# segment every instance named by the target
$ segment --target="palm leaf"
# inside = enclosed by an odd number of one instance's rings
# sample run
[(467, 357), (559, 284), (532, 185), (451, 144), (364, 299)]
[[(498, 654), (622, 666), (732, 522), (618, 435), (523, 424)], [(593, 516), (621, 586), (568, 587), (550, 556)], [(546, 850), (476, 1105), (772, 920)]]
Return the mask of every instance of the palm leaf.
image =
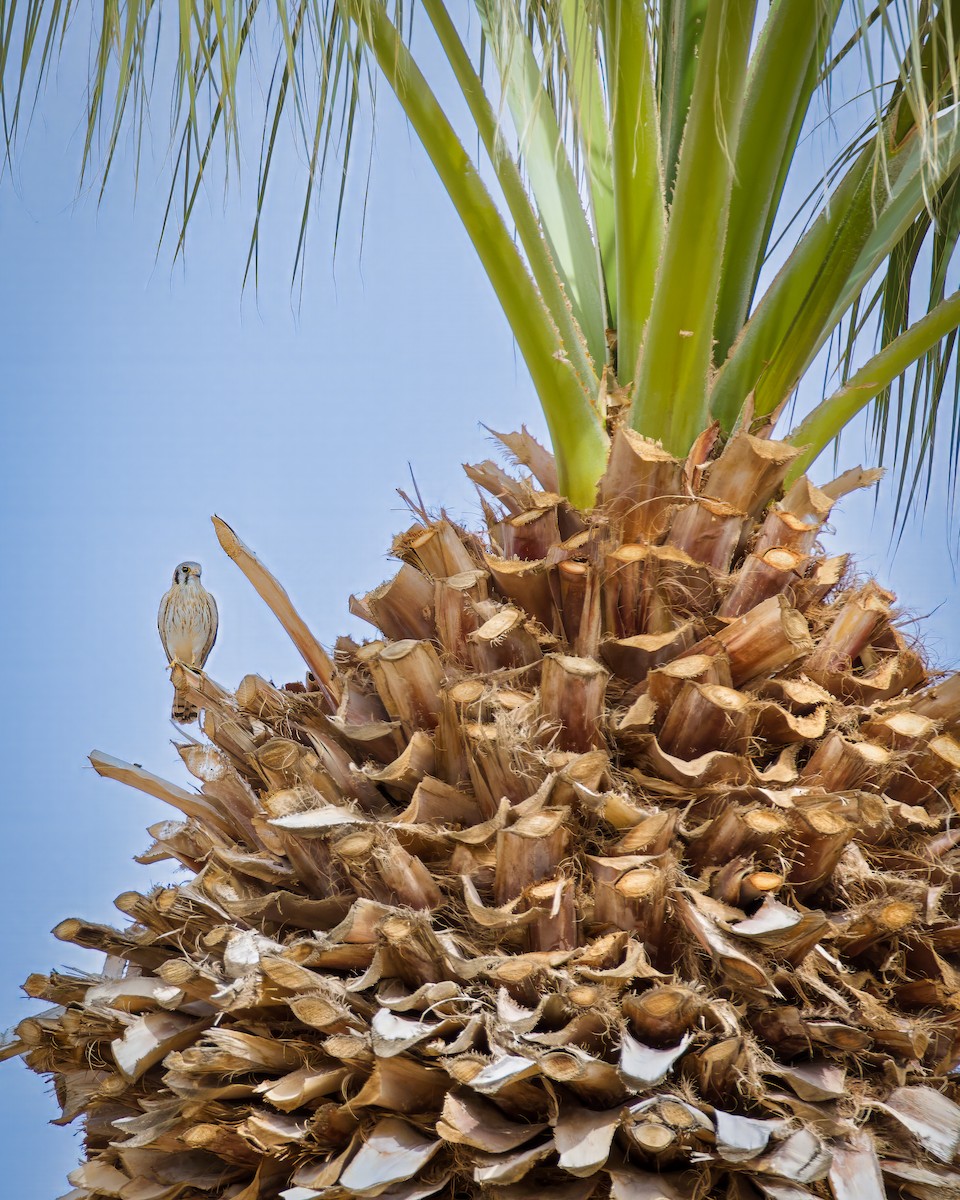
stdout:
[(604, 7), (603, 41), (610, 113), (616, 254), (617, 363), (619, 380), (624, 384), (632, 380), (654, 294), (657, 267), (660, 259), (665, 219), (656, 106), (654, 94), (654, 67), (644, 4), (639, 0), (607, 0)]
[[(447, 0), (275, 0), (177, 0), (174, 24), (161, 25), (162, 0), (104, 0), (94, 22), (81, 170), (108, 182), (126, 131), (139, 139), (164, 85), (170, 94), (171, 176), (163, 232), (176, 228), (176, 254), (182, 253), (198, 196), (211, 170), (241, 170), (238, 93), (269, 55), (254, 219), (246, 269), (257, 280), (262, 223), (282, 137), (295, 137), (305, 175), (294, 268), (302, 283), (315, 197), (332, 170), (337, 191), (334, 249), (362, 111), (375, 112), (376, 79), (387, 79), (433, 161), (497, 293), (548, 418), (565, 486), (586, 504), (599, 473), (606, 437), (628, 396), (632, 425), (681, 453), (711, 417), (728, 433), (749, 411), (768, 423), (825, 355), (841, 393), (870, 366), (874, 431), (880, 457), (896, 457), (902, 505), (917, 499), (941, 443), (956, 465), (960, 436), (954, 339), (950, 330), (906, 362), (903, 349), (951, 317), (946, 291), (957, 247), (959, 0), (774, 0), (758, 33), (750, 0), (475, 0), (483, 36)], [(0, 0), (0, 97), (8, 159), (26, 128), (51, 67), (72, 48), (70, 0)], [(792, 215), (784, 203), (795, 191), (803, 139), (829, 137), (832, 125), (813, 112), (818, 91), (830, 109), (846, 71), (860, 64), (867, 74), (855, 133), (834, 147), (832, 168)], [(424, 10), (440, 47), (423, 62), (450, 67), (467, 108), (445, 113), (414, 51), (416, 6)], [(851, 408), (847, 394), (809, 417), (821, 432)], [(466, 146), (476, 144), (492, 166), (489, 192)], [(764, 292), (761, 288), (773, 253), (783, 264)], [(874, 378), (879, 364), (906, 364), (899, 374)]]
[[(712, 357), (712, 335), (748, 56), (756, 0), (731, 0), (709, 6), (699, 53), (699, 63), (677, 171), (677, 179), (652, 308), (645, 333), (639, 373), (635, 384), (631, 424), (649, 435), (662, 438), (668, 449), (682, 454), (708, 421), (707, 387)], [(712, 202), (704, 206), (701, 198), (705, 190)]]
[(598, 274), (599, 266), (589, 225), (584, 213), (579, 189), (567, 152), (554, 109), (531, 43), (522, 28), (519, 11), (494, 0), (475, 0), (488, 45), (491, 49), (516, 128), (520, 150), (548, 248), (595, 363), (604, 361), (604, 308)]

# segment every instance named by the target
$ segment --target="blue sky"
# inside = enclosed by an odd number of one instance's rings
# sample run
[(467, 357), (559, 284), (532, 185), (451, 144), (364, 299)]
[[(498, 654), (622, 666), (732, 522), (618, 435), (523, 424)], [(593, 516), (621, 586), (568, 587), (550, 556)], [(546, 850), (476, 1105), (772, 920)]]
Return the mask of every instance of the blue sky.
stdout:
[[(130, 861), (151, 842), (143, 827), (169, 816), (160, 803), (95, 777), (85, 758), (94, 747), (182, 779), (168, 720), (170, 693), (155, 627), (156, 607), (177, 561), (196, 557), (219, 604), (222, 627), (208, 670), (228, 687), (253, 670), (281, 682), (303, 675), (297, 653), (215, 541), (208, 516), (217, 511), (275, 571), (323, 642), (358, 628), (346, 610), (350, 591), (364, 592), (392, 573), (386, 555), (391, 536), (409, 523), (394, 488), (410, 486), (409, 461), (426, 502), (476, 524), (480, 508), (458, 465), (493, 452), (479, 420), (497, 428), (543, 427), (530, 387), (486, 281), (429, 165), (391, 104), (382, 96), (362, 255), (359, 244), (363, 172), (353, 178), (336, 270), (329, 263), (329, 225), (314, 228), (303, 306), (296, 312), (289, 281), (300, 195), (291, 189), (272, 202), (258, 293), (240, 297), (253, 184), (224, 200), (214, 185), (197, 212), (184, 269), (156, 247), (164, 198), (160, 165), (144, 170), (135, 204), (127, 146), (103, 203), (75, 193), (82, 134), (77, 123), (79, 77), (64, 67), (47, 93), (13, 177), (0, 181), (0, 327), (2, 331), (0, 521), (4, 570), (2, 718), (7, 740), (1, 878), (4, 946), (0, 955), (0, 1026), (11, 1025), (36, 1008), (17, 991), (27, 974), (66, 964), (93, 967), (95, 960), (51, 938), (46, 931), (66, 916), (122, 922), (111, 901), (125, 889), (146, 890), (168, 874)], [(889, 507), (875, 519), (870, 497), (848, 501), (838, 521), (838, 544), (864, 547), (863, 564), (895, 588), (912, 611), (930, 611), (930, 649), (937, 662), (960, 660), (960, 596), (952, 569), (941, 478), (923, 525), (911, 525), (894, 563), (888, 554)], [(75, 1133), (47, 1125), (57, 1112), (41, 1081), (15, 1061), (0, 1067), (0, 1156), (9, 1193), (29, 1200), (59, 1195), (78, 1154)], [(861, 437), (851, 435), (841, 465), (866, 459)], [(297, 174), (291, 154), (277, 168), (278, 180)], [(253, 136), (248, 166), (255, 170), (259, 139)]]

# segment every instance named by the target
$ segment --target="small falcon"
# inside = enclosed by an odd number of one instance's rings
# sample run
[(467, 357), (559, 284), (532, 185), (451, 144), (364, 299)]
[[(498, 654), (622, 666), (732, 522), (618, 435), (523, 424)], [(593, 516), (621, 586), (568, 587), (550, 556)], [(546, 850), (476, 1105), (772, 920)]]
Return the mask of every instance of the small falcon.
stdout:
[[(200, 583), (201, 567), (197, 562), (187, 561), (178, 565), (174, 572), (172, 585), (161, 601), (158, 616), (158, 627), (161, 641), (170, 664), (178, 663), (198, 670), (203, 667), (215, 643), (218, 627), (218, 610), (213, 596)], [(172, 709), (172, 719), (180, 723), (187, 724), (196, 720), (198, 709), (188, 700), (185, 691), (176, 689)]]

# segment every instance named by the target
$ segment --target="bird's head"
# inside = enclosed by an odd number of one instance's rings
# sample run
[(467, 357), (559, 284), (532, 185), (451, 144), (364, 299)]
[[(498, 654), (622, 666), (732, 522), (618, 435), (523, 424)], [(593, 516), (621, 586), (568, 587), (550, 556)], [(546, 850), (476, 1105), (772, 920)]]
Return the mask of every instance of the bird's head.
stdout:
[(200, 579), (202, 571), (200, 564), (193, 561), (187, 561), (178, 565), (174, 573), (173, 579), (174, 583), (182, 585), (187, 583), (192, 578)]

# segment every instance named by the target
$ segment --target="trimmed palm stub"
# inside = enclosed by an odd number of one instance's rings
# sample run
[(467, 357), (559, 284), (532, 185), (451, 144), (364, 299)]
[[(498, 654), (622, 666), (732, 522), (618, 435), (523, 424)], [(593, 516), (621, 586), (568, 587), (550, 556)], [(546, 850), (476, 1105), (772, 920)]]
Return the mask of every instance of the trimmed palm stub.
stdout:
[(199, 794), (97, 754), (96, 769), (169, 801), (185, 818), (152, 826), (155, 842), (139, 861), (179, 860), (190, 880), (116, 901), (133, 922), (123, 930), (68, 919), (57, 936), (110, 955), (103, 976), (31, 976), (26, 991), (60, 1006), (20, 1024), (12, 1051), (55, 1080), (65, 1122), (84, 1117), (88, 1161), (71, 1176), (77, 1198), (466, 1197), (644, 1200), (723, 1196), (779, 1200), (941, 1196), (960, 1192), (960, 1110), (950, 1072), (960, 1056), (960, 790), (960, 675), (937, 685), (897, 628), (889, 592), (850, 579), (844, 558), (824, 558), (816, 539), (834, 501), (871, 475), (854, 471), (823, 490), (788, 478), (794, 449), (742, 434), (711, 461), (705, 437), (684, 464), (629, 431), (616, 434), (598, 509), (580, 514), (557, 496), (550, 457), (523, 434), (504, 439), (536, 477), (519, 483), (488, 462), (468, 471), (490, 496), (486, 543), (442, 519), (415, 527), (395, 542), (399, 574), (351, 606), (384, 635), (362, 646), (343, 639), (328, 660), (271, 575), (222, 522), (220, 541), (284, 623), (311, 669), (306, 689), (247, 676), (232, 695), (201, 674), (178, 668), (211, 744), (180, 747)]

